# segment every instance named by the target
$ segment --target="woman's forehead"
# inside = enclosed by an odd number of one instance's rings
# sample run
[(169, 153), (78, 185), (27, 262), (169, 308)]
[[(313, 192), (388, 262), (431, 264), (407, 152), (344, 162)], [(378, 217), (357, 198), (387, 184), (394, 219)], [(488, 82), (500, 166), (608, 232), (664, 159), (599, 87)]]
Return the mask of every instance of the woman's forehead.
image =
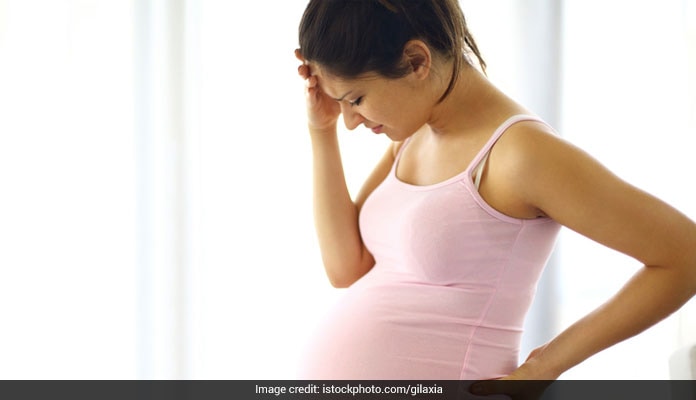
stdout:
[(355, 78), (347, 78), (338, 76), (329, 72), (319, 64), (310, 62), (309, 65), (313, 75), (317, 77), (319, 85), (322, 87), (327, 94), (335, 98), (340, 98), (345, 91), (357, 89), (374, 82), (380, 78), (376, 73), (367, 73)]
[(346, 79), (327, 73), (326, 70), (319, 67), (316, 67), (310, 64), (310, 66), (312, 73), (317, 79), (319, 85), (326, 94), (336, 99), (341, 98), (344, 93), (356, 86), (354, 80)]

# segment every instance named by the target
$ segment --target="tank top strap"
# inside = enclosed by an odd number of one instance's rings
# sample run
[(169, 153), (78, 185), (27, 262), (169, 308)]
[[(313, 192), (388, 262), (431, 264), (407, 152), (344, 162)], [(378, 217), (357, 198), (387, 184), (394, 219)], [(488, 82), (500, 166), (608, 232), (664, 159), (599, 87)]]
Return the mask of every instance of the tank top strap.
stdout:
[(405, 148), (410, 141), (412, 137), (410, 136), (404, 140), (401, 144), (395, 156), (394, 163), (393, 161), (391, 175), (394, 176), (396, 172), (397, 167), (402, 154)]
[(494, 145), (507, 130), (509, 128), (516, 123), (523, 121), (536, 121), (546, 124), (541, 118), (531, 115), (519, 114), (510, 117), (505, 121), (496, 129), (487, 142), (474, 158), (467, 169), (468, 174), (475, 177), (477, 189), (489, 154)]
[[(491, 149), (504, 133), (514, 124), (523, 121), (535, 121), (547, 124), (544, 120), (537, 116), (524, 114), (518, 114), (510, 117), (498, 126), (486, 143), (473, 159), (469, 165), (460, 175), (468, 176), (468, 179), (475, 178), (475, 183), (477, 190), (483, 171), (484, 167)], [(394, 162), (392, 165), (390, 175), (392, 177), (396, 177), (396, 170), (405, 147), (409, 144), (412, 137), (409, 137), (404, 140), (396, 154)]]

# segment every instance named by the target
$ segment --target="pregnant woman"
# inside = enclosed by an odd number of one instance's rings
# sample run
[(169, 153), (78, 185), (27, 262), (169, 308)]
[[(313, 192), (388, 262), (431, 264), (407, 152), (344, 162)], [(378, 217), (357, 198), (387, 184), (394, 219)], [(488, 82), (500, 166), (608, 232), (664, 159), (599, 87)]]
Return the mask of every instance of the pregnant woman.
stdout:
[[(485, 65), (456, 0), (373, 0), (351, 1), (310, 0), (299, 28), (299, 74), (306, 82), (308, 125), (313, 151), (315, 224), (327, 277), (334, 286), (348, 288), (319, 329), (301, 364), (299, 379), (415, 379), (478, 380), (499, 378), (551, 380), (594, 354), (640, 332), (674, 312), (696, 293), (696, 225), (676, 209), (620, 180), (591, 157), (560, 138), (549, 125), (493, 86), (485, 77)], [(522, 366), (517, 364), (523, 323), (541, 273), (562, 225), (639, 260), (645, 266), (610, 300), (531, 353)], [(340, 114), (349, 130), (361, 125), (393, 141), (353, 201), (347, 190), (338, 146), (337, 123)]]

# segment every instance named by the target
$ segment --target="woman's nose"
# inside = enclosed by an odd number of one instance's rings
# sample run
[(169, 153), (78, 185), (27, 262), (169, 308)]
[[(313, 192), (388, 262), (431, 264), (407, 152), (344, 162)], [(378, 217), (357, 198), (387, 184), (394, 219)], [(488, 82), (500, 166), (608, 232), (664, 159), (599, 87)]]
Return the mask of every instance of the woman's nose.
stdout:
[(358, 127), (365, 120), (364, 117), (354, 110), (352, 108), (350, 105), (341, 105), (342, 112), (345, 125), (348, 130), (352, 130)]

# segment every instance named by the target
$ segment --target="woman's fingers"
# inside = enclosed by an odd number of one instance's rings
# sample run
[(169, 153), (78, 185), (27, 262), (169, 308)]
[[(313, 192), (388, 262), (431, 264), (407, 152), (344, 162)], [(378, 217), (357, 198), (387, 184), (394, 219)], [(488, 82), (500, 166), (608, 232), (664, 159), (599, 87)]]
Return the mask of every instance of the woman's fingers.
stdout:
[(317, 77), (312, 75), (310, 70), (308, 66), (306, 65), (300, 65), (298, 68), (298, 73), (301, 77), (307, 81), (307, 86), (311, 88), (316, 87), (318, 83)]
[(321, 89), (317, 76), (312, 75), (312, 71), (309, 64), (302, 56), (299, 49), (295, 49), (295, 55), (302, 63), (297, 70), (299, 76), (305, 80), (306, 89), (305, 92), (307, 99), (309, 122), (310, 126), (321, 127), (326, 127), (333, 126), (340, 113), (340, 109), (339, 104), (332, 99), (325, 95)]
[(302, 65), (298, 66), (298, 74), (305, 79), (309, 78), (311, 76), (311, 72), (309, 67), (302, 56), (299, 49), (295, 49), (295, 54), (296, 58), (300, 61), (302, 61)]
[(309, 66), (303, 64), (298, 67), (298, 73), (302, 78), (306, 79), (310, 77), (311, 76), (311, 72), (309, 68)]

